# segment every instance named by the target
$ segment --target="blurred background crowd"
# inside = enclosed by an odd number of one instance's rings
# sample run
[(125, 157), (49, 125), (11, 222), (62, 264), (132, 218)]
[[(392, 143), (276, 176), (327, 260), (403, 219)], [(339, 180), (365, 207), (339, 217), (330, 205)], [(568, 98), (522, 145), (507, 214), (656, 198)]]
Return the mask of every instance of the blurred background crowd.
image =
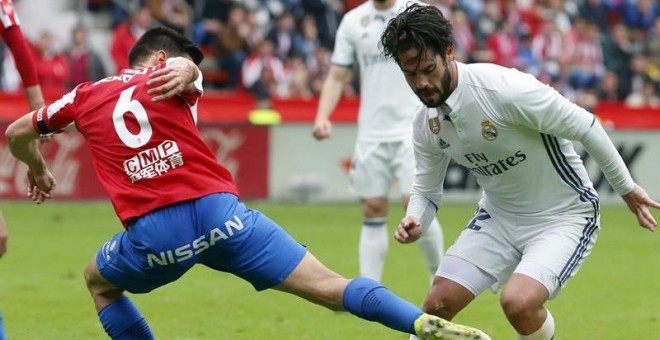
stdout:
[[(329, 66), (336, 31), (343, 14), (363, 2), (359, 0), (87, 0), (78, 2), (78, 11), (83, 13), (72, 27), (50, 27), (31, 37), (38, 70), (44, 91), (64, 91), (83, 81), (98, 80), (127, 66), (127, 54), (134, 41), (146, 30), (155, 25), (165, 25), (183, 32), (201, 46), (206, 56), (202, 66), (207, 90), (249, 92), (267, 104), (270, 97), (311, 97), (318, 94)], [(438, 7), (451, 21), (454, 27), (455, 52), (457, 60), (464, 62), (491, 62), (520, 69), (533, 74), (585, 108), (592, 109), (601, 101), (619, 101), (630, 107), (660, 107), (660, 7), (657, 0), (425, 0), (429, 4)], [(11, 57), (3, 46), (0, 83), (3, 91), (13, 91), (20, 87), (20, 79), (13, 68)], [(91, 46), (88, 32), (90, 26), (108, 33), (107, 44)], [(358, 76), (345, 88), (344, 96), (359, 96)], [(68, 38), (56, 39), (54, 30), (67, 30)], [(18, 9), (21, 19), (28, 14)], [(15, 0), (16, 4), (29, 1)]]

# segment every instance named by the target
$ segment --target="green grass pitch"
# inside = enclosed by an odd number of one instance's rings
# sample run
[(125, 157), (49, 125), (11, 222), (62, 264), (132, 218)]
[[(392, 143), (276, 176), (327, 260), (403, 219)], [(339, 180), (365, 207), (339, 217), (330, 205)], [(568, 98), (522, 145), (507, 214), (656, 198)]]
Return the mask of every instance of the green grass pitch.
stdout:
[[(82, 278), (83, 268), (101, 244), (121, 228), (108, 202), (49, 202), (38, 207), (25, 202), (2, 202), (1, 206), (10, 229), (10, 250), (0, 261), (0, 309), (3, 313), (9, 340), (36, 339), (104, 339), (105, 335), (97, 319)], [(178, 281), (146, 295), (132, 295), (133, 299), (146, 316), (157, 339), (405, 339), (407, 336), (373, 323), (364, 322), (348, 314), (331, 312), (284, 293), (269, 291), (257, 293), (245, 282), (228, 274), (213, 272), (199, 265)], [(598, 243), (578, 275), (572, 278), (558, 299), (549, 303), (557, 324), (556, 339), (660, 339), (660, 237), (639, 228), (634, 217), (622, 206), (605, 206), (603, 210), (601, 231)], [(360, 211), (358, 204), (306, 205), (255, 203), (252, 207), (260, 209), (284, 227), (328, 266), (346, 276), (355, 276), (357, 271), (357, 238), (359, 233)], [(394, 291), (417, 305), (421, 304), (428, 288), (428, 282), (419, 251), (415, 245), (400, 245), (391, 240), (383, 282)], [(486, 292), (480, 296), (457, 317), (457, 321), (484, 329), (496, 339), (516, 339), (515, 334), (502, 313), (496, 295)], [(445, 230), (446, 245), (450, 244), (471, 216), (474, 206), (445, 205), (439, 215)], [(393, 229), (403, 213), (399, 206), (391, 206), (389, 228)]]

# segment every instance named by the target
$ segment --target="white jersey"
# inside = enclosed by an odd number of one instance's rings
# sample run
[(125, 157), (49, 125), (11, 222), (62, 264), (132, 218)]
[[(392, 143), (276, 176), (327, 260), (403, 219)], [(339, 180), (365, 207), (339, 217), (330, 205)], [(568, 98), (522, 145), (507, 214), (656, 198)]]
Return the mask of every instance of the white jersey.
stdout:
[(553, 89), (525, 73), (492, 64), (457, 64), (458, 76), (457, 87), (438, 109), (422, 106), (417, 112), (413, 125), (413, 135), (417, 168), (412, 190), (414, 205), (407, 213), (425, 219), (429, 205), (419, 201), (431, 202), (437, 209), (441, 200), (443, 183), (450, 158), (469, 169), (483, 189), (483, 196), (480, 205), (491, 213), (499, 211), (520, 216), (538, 217), (553, 216), (593, 217), (598, 214), (598, 198), (581, 160), (573, 147), (571, 140), (579, 141), (602, 168), (609, 182), (620, 195), (630, 192), (635, 185), (624, 163), (594, 115), (567, 100)]
[(335, 45), (332, 57), (332, 63), (339, 66), (351, 67), (357, 59), (360, 71), (360, 104), (358, 120), (358, 130), (357, 141), (363, 141), (390, 142), (403, 140), (411, 137), (411, 125), (414, 109), (420, 101), (407, 84), (400, 69), (394, 61), (383, 56), (379, 48), (380, 37), (390, 19), (394, 17), (408, 5), (416, 2), (408, 0), (397, 0), (395, 4), (389, 9), (381, 11), (376, 9), (372, 1), (367, 1), (344, 15), (337, 32)]

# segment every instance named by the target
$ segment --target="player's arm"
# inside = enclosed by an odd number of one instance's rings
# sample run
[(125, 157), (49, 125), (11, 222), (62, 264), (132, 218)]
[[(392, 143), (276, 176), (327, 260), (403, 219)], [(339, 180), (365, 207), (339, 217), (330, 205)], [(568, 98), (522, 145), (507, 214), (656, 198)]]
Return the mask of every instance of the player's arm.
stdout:
[(322, 86), (313, 131), (313, 136), (317, 139), (322, 139), (329, 138), (331, 134), (331, 127), (330, 117), (338, 102), (342, 94), (344, 85), (350, 77), (352, 69), (347, 67), (336, 65), (331, 65), (327, 76)]
[(202, 75), (200, 71), (193, 61), (187, 58), (181, 57), (177, 57), (168, 59), (164, 67), (155, 71), (150, 74), (150, 79), (146, 82), (150, 88), (147, 93), (154, 96), (151, 100), (155, 102), (165, 100), (178, 95), (189, 95), (203, 92), (202, 85)]
[(415, 175), (405, 216), (400, 223), (394, 235), (395, 239), (401, 243), (410, 243), (416, 241), (432, 222), (441, 203), (443, 191), (443, 185), (450, 158), (436, 147), (437, 144), (429, 131), (424, 130), (425, 123), (419, 119), (426, 119), (426, 115), (418, 113), (415, 118), (413, 136), (413, 143), (415, 159)]
[(51, 197), (50, 194), (55, 187), (55, 180), (50, 172), (42, 155), (39, 150), (37, 141), (40, 136), (33, 124), (33, 120), (34, 112), (30, 112), (10, 124), (6, 130), (5, 133), (10, 151), (14, 156), (28, 166), (28, 179), (30, 183), (28, 190), (28, 196), (38, 204)]
[(19, 73), (27, 96), (30, 109), (35, 110), (44, 106), (45, 104), (35, 67), (34, 68), (33, 57), (19, 25), (13, 25), (1, 31), (2, 37), (6, 44), (9, 48), (15, 60), (17, 70)]
[(649, 207), (660, 208), (660, 204), (649, 197), (644, 190), (635, 183), (626, 165), (609, 137), (596, 117), (581, 107), (573, 103), (553, 89), (530, 76), (526, 76), (515, 83), (509, 84), (516, 90), (508, 92), (519, 96), (508, 98), (512, 110), (502, 110), (507, 114), (506, 118), (509, 122), (522, 125), (536, 130), (542, 133), (580, 142), (600, 167), (611, 186), (626, 202), (631, 211), (637, 216), (638, 221), (641, 226), (652, 231), (656, 228), (657, 223), (649, 211)]

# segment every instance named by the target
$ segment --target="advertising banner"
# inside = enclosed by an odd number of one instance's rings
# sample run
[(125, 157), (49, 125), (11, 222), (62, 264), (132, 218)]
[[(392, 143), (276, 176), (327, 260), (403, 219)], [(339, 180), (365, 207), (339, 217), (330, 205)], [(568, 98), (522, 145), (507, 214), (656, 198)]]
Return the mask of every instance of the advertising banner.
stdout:
[[(242, 198), (268, 198), (269, 129), (263, 126), (204, 124), (199, 127), (201, 135), (214, 152), (218, 161), (226, 166), (234, 176)], [(74, 131), (55, 136), (51, 141), (41, 144), (40, 149), (48, 163), (51, 171), (57, 180), (56, 199), (99, 199), (108, 198), (96, 177), (88, 150), (85, 146), (82, 135)], [(24, 199), (27, 188), (26, 167), (11, 155), (5, 138), (0, 138), (0, 199)], [(7, 128), (8, 123), (0, 123), (1, 132)]]
[[(270, 183), (270, 198), (275, 199), (311, 201), (357, 201), (355, 195), (351, 192), (348, 171), (353, 150), (356, 131), (355, 125), (347, 124), (333, 124), (333, 135), (331, 139), (323, 141), (315, 141), (311, 135), (312, 126), (290, 124), (273, 127), (271, 148)], [(652, 198), (660, 199), (660, 183), (657, 179), (657, 170), (660, 166), (660, 132), (651, 130), (639, 131), (625, 130), (609, 131), (611, 138), (636, 181), (645, 188)], [(481, 193), (475, 177), (459, 164), (450, 164), (446, 178), (444, 203), (476, 203)], [(586, 167), (603, 203), (623, 203), (619, 196), (612, 190), (595, 162), (583, 149), (580, 145), (576, 145), (576, 150), (582, 155)], [(393, 190), (391, 197), (397, 199), (398, 190)]]

